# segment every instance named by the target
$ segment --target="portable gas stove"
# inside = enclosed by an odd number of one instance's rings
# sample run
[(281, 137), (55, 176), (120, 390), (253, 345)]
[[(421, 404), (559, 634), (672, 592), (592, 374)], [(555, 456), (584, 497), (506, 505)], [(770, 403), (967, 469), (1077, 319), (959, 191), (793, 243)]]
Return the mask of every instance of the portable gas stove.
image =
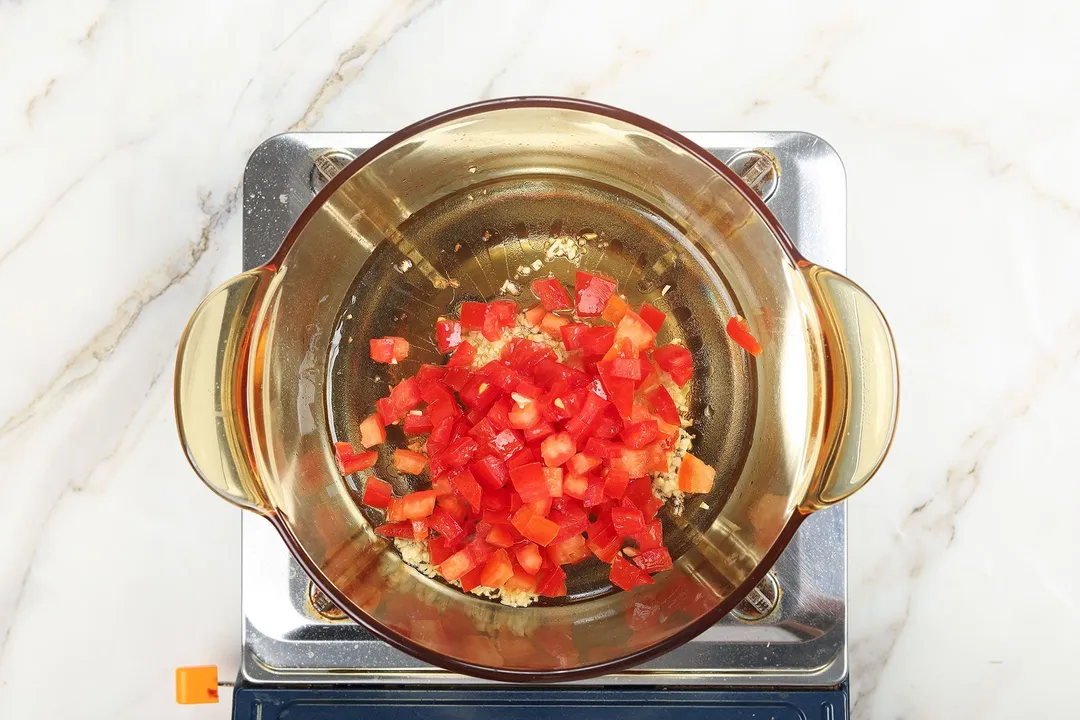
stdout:
[[(842, 504), (813, 514), (802, 526), (767, 578), (736, 610), (701, 635), (668, 654), (622, 673), (556, 686), (515, 686), (465, 677), (426, 664), (387, 645), (353, 623), (316, 590), (269, 523), (245, 512), (242, 521), (242, 573), (243, 649), (233, 708), (234, 719), (323, 718), (447, 717), (579, 718), (615, 711), (618, 718), (665, 717), (697, 710), (718, 718), (847, 718), (846, 517)], [(803, 255), (842, 273), (846, 263), (846, 181), (842, 163), (832, 147), (813, 135), (798, 133), (705, 133), (686, 135), (727, 163), (762, 195)], [(381, 133), (288, 133), (268, 139), (250, 156), (243, 182), (243, 260), (246, 269), (266, 263), (313, 195), (347, 162), (386, 136)]]

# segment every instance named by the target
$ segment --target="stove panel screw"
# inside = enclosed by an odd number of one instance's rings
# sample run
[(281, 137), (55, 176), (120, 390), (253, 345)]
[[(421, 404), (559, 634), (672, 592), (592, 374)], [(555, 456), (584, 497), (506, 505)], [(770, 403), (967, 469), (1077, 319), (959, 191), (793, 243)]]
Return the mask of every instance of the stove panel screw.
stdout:
[(335, 621), (347, 620), (346, 614), (330, 600), (322, 590), (312, 582), (309, 581), (308, 594), (308, 599), (314, 612), (326, 620)]
[(779, 584), (774, 573), (770, 571), (758, 584), (731, 612), (734, 617), (745, 622), (754, 622), (762, 620), (771, 615), (779, 606), (781, 592)]
[(735, 155), (726, 163), (762, 200), (767, 202), (775, 192), (779, 183), (780, 167), (776, 157), (768, 151), (763, 149), (754, 149), (740, 152)]
[(346, 150), (333, 149), (322, 152), (315, 157), (310, 174), (309, 183), (313, 193), (317, 193), (336, 175), (356, 157)]

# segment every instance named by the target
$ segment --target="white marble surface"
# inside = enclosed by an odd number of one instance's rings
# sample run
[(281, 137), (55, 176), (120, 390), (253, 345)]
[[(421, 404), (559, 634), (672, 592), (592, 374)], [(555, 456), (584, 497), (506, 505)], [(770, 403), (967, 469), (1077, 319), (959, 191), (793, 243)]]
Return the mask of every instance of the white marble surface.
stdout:
[(829, 139), (847, 163), (850, 211), (849, 273), (881, 302), (897, 334), (903, 381), (901, 421), (892, 453), (879, 477), (850, 504), (853, 714), (859, 718), (1033, 718), (1074, 703), (1080, 559), (1072, 524), (1080, 498), (1076, 456), (1080, 386), (1080, 110), (1080, 6), (1070, 0), (855, 2), (665, 3), (662, 12), (633, 3), (257, 1), (0, 0), (0, 588), (0, 718), (225, 718), (228, 706), (174, 707), (171, 673), (176, 665), (217, 663), (229, 677), (238, 663), (239, 514), (201, 487), (181, 456), (172, 422), (171, 375), (177, 336), (201, 296), (240, 267), (238, 186), (247, 154), (263, 139), (284, 129), (387, 130), (453, 105), (488, 97), (532, 93), (576, 95), (624, 106), (681, 129), (805, 129)]

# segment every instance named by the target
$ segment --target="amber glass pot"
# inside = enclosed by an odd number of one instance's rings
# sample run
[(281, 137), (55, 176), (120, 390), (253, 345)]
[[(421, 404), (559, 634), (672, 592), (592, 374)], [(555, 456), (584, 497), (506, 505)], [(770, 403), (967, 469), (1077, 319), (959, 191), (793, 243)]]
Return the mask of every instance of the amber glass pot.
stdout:
[[(807, 514), (851, 495), (876, 472), (890, 444), (897, 409), (896, 355), (887, 323), (873, 301), (850, 280), (802, 259), (770, 211), (730, 169), (687, 139), (649, 120), (612, 108), (569, 99), (527, 98), (478, 103), (428, 118), (389, 137), (349, 164), (311, 201), (270, 263), (229, 280), (199, 305), (180, 343), (174, 401), (181, 440), (195, 472), (223, 498), (269, 519), (311, 578), (352, 618), (389, 643), (442, 668), (500, 680), (545, 682), (597, 675), (646, 660), (694, 637), (734, 607), (765, 574)], [(554, 275), (570, 285), (578, 267), (613, 275), (631, 305), (648, 300), (669, 315), (657, 343), (680, 339), (693, 351), (694, 371), (690, 394), (695, 453), (718, 470), (713, 491), (688, 502), (684, 512), (660, 511), (676, 567), (631, 592), (603, 591), (588, 568), (567, 580), (570, 597), (516, 609), (465, 593), (413, 570), (372, 528), (380, 519), (358, 502), (367, 472), (343, 478), (335, 466), (333, 442), (358, 440), (358, 424), (391, 384), (415, 372), (419, 363), (441, 361), (432, 341), (434, 321), (470, 299), (492, 299), (539, 259), (538, 275)], [(414, 349), (404, 364), (378, 367), (367, 357), (367, 338), (405, 335)], [(745, 316), (765, 350), (756, 360), (729, 340), (723, 326), (736, 313)], [(416, 488), (389, 463), (396, 428), (373, 471), (403, 493)], [(571, 260), (550, 248), (569, 237), (582, 250)]]

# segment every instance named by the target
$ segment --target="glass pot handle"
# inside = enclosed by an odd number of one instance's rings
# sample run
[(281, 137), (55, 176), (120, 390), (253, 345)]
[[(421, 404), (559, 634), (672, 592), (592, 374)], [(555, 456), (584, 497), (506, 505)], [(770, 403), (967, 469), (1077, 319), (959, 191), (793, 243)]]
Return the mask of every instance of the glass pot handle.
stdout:
[(824, 334), (827, 389), (823, 399), (826, 404), (826, 424), (823, 448), (815, 473), (816, 480), (803, 503), (803, 509), (810, 511), (841, 501), (862, 487), (880, 467), (893, 438), (898, 406), (898, 376), (896, 351), (890, 329), (880, 309), (864, 290), (847, 278), (822, 267), (807, 264), (802, 268), (815, 298)]
[(207, 296), (198, 307), (186, 327), (179, 344), (174, 383), (175, 413), (180, 440), (191, 466), (205, 483), (220, 496), (241, 507), (263, 514), (269, 513), (269, 504), (256, 472), (247, 418), (245, 385), (254, 314), (265, 291), (270, 271), (257, 269), (232, 278)]

